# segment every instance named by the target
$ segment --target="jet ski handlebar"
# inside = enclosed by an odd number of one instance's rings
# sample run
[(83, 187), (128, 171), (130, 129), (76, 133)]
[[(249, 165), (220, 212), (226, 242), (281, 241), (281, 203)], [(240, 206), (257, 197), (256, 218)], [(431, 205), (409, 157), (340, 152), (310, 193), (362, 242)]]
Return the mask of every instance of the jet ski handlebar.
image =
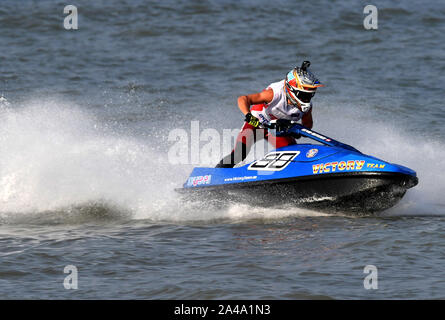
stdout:
[(340, 142), (309, 129), (302, 125), (294, 121), (283, 119), (279, 119), (277, 120), (273, 120), (268, 124), (264, 124), (262, 125), (268, 129), (275, 130), (275, 136), (292, 136), (298, 138), (302, 136), (306, 137), (319, 142), (326, 145), (334, 147), (338, 147), (349, 150), (361, 153), (360, 151), (349, 145)]

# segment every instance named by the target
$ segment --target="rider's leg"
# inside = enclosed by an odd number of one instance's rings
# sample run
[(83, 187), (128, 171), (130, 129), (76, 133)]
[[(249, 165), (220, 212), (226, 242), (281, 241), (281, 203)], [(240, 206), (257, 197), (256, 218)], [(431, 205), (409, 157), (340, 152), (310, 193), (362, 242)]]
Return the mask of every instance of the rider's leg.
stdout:
[(217, 164), (216, 168), (232, 168), (238, 163), (244, 160), (247, 156), (250, 150), (252, 145), (260, 138), (264, 137), (264, 129), (256, 129), (252, 126), (245, 122), (243, 126), (237, 137), (235, 146), (231, 153), (225, 157)]

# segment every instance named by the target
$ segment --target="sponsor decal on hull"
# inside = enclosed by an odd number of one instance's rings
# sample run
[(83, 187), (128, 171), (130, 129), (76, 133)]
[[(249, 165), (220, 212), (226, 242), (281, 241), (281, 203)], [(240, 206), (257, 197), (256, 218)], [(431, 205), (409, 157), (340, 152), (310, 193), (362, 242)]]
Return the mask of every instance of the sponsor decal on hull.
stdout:
[(208, 184), (210, 184), (211, 180), (211, 175), (206, 175), (202, 176), (198, 176), (190, 177), (187, 182), (187, 185), (190, 186), (195, 187), (199, 185)]
[(306, 157), (309, 158), (311, 158), (315, 156), (318, 153), (318, 149), (311, 149), (306, 153)]
[(356, 170), (361, 170), (365, 164), (365, 160), (350, 160), (346, 161), (340, 161), (317, 164), (316, 164), (312, 166), (313, 170), (313, 174), (329, 173), (334, 172), (338, 172)]
[(378, 164), (372, 163), (368, 163), (367, 166), (367, 168), (376, 169), (383, 169), (385, 168), (385, 164)]
[(245, 176), (241, 177), (237, 177), (225, 178), (224, 181), (227, 182), (233, 181), (237, 181), (252, 180), (257, 179), (257, 176)]

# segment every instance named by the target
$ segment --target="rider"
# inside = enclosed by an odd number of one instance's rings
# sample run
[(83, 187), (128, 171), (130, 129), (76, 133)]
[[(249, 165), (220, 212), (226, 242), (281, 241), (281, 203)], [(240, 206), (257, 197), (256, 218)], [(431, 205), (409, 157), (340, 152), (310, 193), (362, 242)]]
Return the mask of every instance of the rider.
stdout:
[(282, 147), (296, 143), (294, 138), (287, 136), (280, 137), (271, 135), (265, 128), (269, 124), (271, 120), (282, 119), (297, 121), (301, 120), (302, 125), (311, 129), (313, 125), (312, 112), (312, 104), (311, 99), (315, 94), (317, 88), (323, 86), (309, 69), (310, 61), (304, 61), (301, 66), (293, 69), (288, 73), (285, 79), (271, 84), (261, 92), (238, 97), (238, 105), (241, 111), (245, 116), (245, 122), (237, 138), (235, 147), (230, 154), (223, 158), (216, 167), (219, 168), (232, 168), (238, 163), (244, 160), (249, 152), (252, 145), (259, 139), (264, 138), (276, 148)]

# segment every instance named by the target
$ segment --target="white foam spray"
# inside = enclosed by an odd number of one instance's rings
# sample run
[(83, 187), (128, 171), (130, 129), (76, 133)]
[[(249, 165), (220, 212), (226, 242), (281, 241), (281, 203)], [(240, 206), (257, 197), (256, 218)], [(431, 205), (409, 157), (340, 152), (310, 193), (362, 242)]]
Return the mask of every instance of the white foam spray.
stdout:
[(90, 114), (73, 105), (56, 101), (30, 102), (16, 108), (4, 104), (0, 112), (0, 178), (0, 211), (3, 216), (60, 211), (74, 206), (103, 203), (134, 213), (140, 208), (145, 208), (148, 203), (155, 209), (160, 199), (172, 189), (171, 177), (163, 175), (168, 172), (163, 165), (162, 155), (152, 151), (150, 144), (143, 143), (134, 138), (117, 136), (106, 126), (102, 125)]

